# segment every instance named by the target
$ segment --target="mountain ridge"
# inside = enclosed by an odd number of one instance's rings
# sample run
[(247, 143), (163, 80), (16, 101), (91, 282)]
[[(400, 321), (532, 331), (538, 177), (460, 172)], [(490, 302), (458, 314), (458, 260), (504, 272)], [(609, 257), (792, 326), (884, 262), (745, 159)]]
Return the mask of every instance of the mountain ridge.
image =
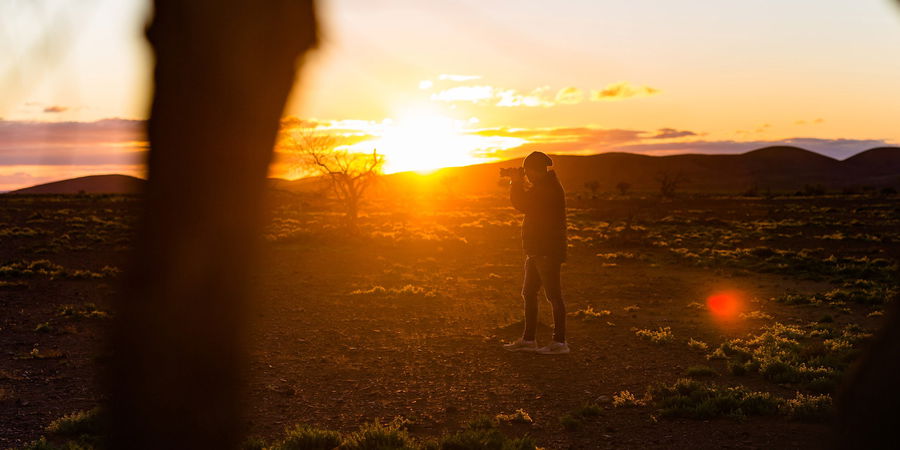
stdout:
[[(618, 183), (628, 183), (633, 191), (654, 191), (661, 175), (684, 178), (683, 190), (691, 192), (741, 192), (751, 189), (769, 189), (779, 191), (799, 190), (808, 185), (821, 185), (829, 189), (869, 186), (878, 187), (900, 187), (900, 147), (875, 147), (840, 160), (794, 146), (769, 146), (738, 154), (683, 154), (658, 156), (623, 152), (611, 152), (588, 155), (551, 155), (562, 184), (570, 191), (583, 190), (585, 183), (598, 181), (600, 191), (614, 191)], [(135, 193), (142, 191), (145, 180), (125, 175), (112, 174), (87, 176), (41, 184), (8, 192), (14, 194)], [(440, 168), (429, 173), (459, 193), (474, 194), (498, 191), (498, 168), (520, 166), (523, 157), (466, 166)], [(292, 180), (268, 178), (269, 189), (293, 192), (311, 191), (320, 188), (323, 180), (315, 178)], [(423, 184), (426, 176), (414, 171), (384, 175), (382, 189), (389, 191), (404, 183)]]
[(39, 184), (7, 192), (7, 194), (101, 194), (105, 193), (122, 194), (136, 194), (143, 191), (146, 180), (134, 176), (119, 174), (97, 174)]

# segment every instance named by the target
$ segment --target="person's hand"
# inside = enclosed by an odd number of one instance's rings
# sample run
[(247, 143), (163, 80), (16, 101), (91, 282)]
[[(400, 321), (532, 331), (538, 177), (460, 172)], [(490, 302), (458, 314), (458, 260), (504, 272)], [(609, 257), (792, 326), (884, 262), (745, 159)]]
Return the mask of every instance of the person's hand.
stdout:
[(524, 181), (525, 173), (524, 168), (520, 167), (518, 169), (513, 172), (512, 173), (511, 179), (511, 183), (523, 183)]
[(517, 183), (521, 183), (524, 179), (524, 169), (520, 167), (509, 167), (507, 168), (500, 168), (499, 172), (501, 177), (510, 179), (511, 184)]

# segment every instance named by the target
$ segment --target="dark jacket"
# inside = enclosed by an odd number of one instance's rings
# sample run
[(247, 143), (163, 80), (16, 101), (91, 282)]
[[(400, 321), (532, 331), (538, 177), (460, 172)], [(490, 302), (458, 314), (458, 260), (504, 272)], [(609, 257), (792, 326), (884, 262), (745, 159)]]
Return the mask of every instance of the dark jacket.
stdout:
[(566, 235), (567, 231), (565, 205), (565, 193), (554, 171), (548, 171), (548, 176), (536, 183), (529, 189), (525, 189), (521, 180), (514, 180), (511, 185), (510, 198), (513, 207), (525, 214), (522, 229), (523, 248), (528, 256), (549, 256), (564, 262), (566, 258), (567, 240)]

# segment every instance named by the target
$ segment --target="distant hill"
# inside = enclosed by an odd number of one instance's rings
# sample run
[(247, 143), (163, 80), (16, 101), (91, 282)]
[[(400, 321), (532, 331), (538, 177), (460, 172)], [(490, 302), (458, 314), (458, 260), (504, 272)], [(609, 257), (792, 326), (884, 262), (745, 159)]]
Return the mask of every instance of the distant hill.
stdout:
[[(760, 149), (741, 154), (722, 155), (692, 154), (654, 156), (626, 153), (606, 153), (586, 156), (554, 155), (554, 166), (564, 187), (571, 192), (584, 190), (585, 182), (599, 181), (601, 191), (615, 191), (619, 182), (629, 183), (632, 191), (649, 192), (659, 190), (659, 175), (679, 176), (687, 180), (679, 190), (687, 192), (741, 193), (751, 188), (780, 192), (801, 190), (807, 185), (820, 185), (832, 190), (850, 187), (900, 187), (900, 148), (894, 147), (874, 148), (842, 161), (797, 147), (775, 146)], [(498, 168), (521, 166), (521, 158), (501, 162), (437, 170), (428, 178), (412, 172), (394, 174), (384, 177), (387, 184), (407, 185), (437, 179), (443, 186), (432, 189), (450, 189), (462, 194), (498, 192)]]
[(875, 174), (884, 175), (897, 174), (900, 170), (900, 148), (894, 147), (878, 147), (857, 154), (841, 162), (848, 166), (867, 172)]
[[(601, 191), (615, 191), (619, 182), (629, 183), (633, 192), (654, 192), (658, 190), (660, 175), (679, 176), (687, 180), (678, 190), (685, 192), (740, 193), (752, 188), (780, 192), (801, 190), (807, 185), (821, 185), (831, 190), (853, 187), (900, 187), (900, 147), (882, 147), (870, 149), (842, 161), (800, 148), (788, 146), (773, 146), (738, 154), (721, 155), (709, 154), (687, 154), (659, 156), (614, 152), (583, 156), (569, 155), (553, 155), (554, 166), (564, 187), (570, 192), (583, 191), (586, 182), (597, 181)], [(521, 166), (522, 158), (498, 162), (440, 169), (426, 175), (413, 172), (404, 172), (384, 176), (377, 189), (383, 193), (394, 195), (417, 191), (446, 192), (468, 195), (500, 192), (498, 168)], [(10, 192), (21, 194), (128, 193), (141, 192), (145, 180), (123, 175), (96, 175), (44, 184)], [(289, 180), (270, 178), (267, 185), (274, 191), (300, 193), (316, 193), (324, 187), (326, 180), (319, 178)]]
[(81, 193), (94, 194), (106, 193), (119, 194), (132, 194), (142, 192), (146, 181), (136, 177), (116, 174), (108, 175), (95, 175), (57, 181), (33, 186), (9, 192), (9, 194), (77, 194)]
[[(657, 191), (659, 184), (657, 179), (660, 175), (679, 176), (687, 180), (679, 190), (686, 192), (740, 193), (754, 187), (760, 190), (770, 189), (777, 192), (802, 190), (804, 186), (821, 184), (827, 189), (870, 186), (877, 187), (889, 186), (900, 187), (900, 148), (894, 147), (873, 148), (842, 161), (800, 148), (788, 146), (772, 146), (740, 154), (719, 155), (711, 154), (687, 154), (664, 156), (652, 156), (629, 153), (614, 152), (583, 156), (567, 155), (553, 155), (554, 167), (564, 187), (571, 192), (584, 190), (585, 182), (599, 181), (601, 191), (615, 191), (619, 182), (629, 183), (632, 191), (645, 192)], [(412, 190), (451, 191), (460, 194), (482, 194), (500, 191), (498, 168), (521, 166), (522, 158), (498, 162), (440, 169), (426, 175), (413, 172), (404, 172), (384, 176), (379, 190), (389, 193)], [(324, 181), (312, 178), (293, 181), (270, 179), (270, 186), (279, 190), (298, 192), (311, 192), (322, 188)]]

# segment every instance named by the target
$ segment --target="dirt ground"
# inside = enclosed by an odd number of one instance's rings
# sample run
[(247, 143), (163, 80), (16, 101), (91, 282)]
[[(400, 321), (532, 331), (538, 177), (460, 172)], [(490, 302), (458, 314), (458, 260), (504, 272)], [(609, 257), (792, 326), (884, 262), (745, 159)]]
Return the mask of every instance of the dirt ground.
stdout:
[[(519, 295), (523, 258), (519, 245), (518, 216), (499, 199), (412, 214), (404, 207), (363, 217), (364, 236), (349, 238), (340, 233), (333, 213), (301, 211), (290, 203), (276, 208), (255, 278), (257, 288), (249, 307), (246, 434), (271, 439), (279, 437), (286, 426), (301, 423), (348, 432), (371, 420), (404, 417), (413, 436), (428, 437), (456, 431), (476, 417), (527, 411), (534, 423), (504, 423), (501, 428), (510, 435), (530, 435), (544, 448), (824, 448), (832, 441), (829, 423), (805, 423), (778, 417), (717, 418), (706, 420), (661, 417), (652, 406), (614, 407), (610, 398), (625, 389), (640, 397), (651, 384), (675, 382), (691, 366), (706, 365), (718, 372), (710, 381), (722, 386), (740, 386), (788, 398), (801, 388), (769, 381), (758, 374), (731, 376), (724, 361), (711, 360), (685, 343), (691, 338), (707, 342), (712, 349), (731, 338), (743, 337), (773, 323), (806, 324), (829, 314), (836, 326), (855, 323), (870, 331), (878, 326), (877, 305), (821, 306), (791, 305), (773, 300), (787, 292), (810, 294), (830, 290), (834, 280), (778, 270), (751, 269), (731, 262), (698, 263), (678, 257), (672, 247), (729, 249), (742, 247), (807, 248), (843, 255), (879, 255), (898, 242), (889, 236), (900, 211), (895, 200), (869, 199), (736, 200), (711, 198), (663, 203), (642, 200), (574, 203), (570, 209), (570, 257), (563, 269), (563, 291), (568, 310), (609, 310), (600, 321), (569, 316), (570, 354), (551, 356), (505, 352), (500, 345), (521, 335), (522, 300)], [(121, 197), (2, 197), (0, 295), (0, 448), (20, 446), (40, 436), (47, 423), (67, 413), (91, 408), (103, 402), (98, 376), (109, 357), (102, 344), (117, 279), (114, 268), (124, 267), (135, 200)], [(710, 294), (727, 290), (741, 293), (745, 312), (760, 311), (759, 317), (716, 319), (704, 306)], [(562, 416), (589, 402), (601, 405), (603, 413), (572, 432), (559, 423)], [(661, 345), (636, 336), (634, 330), (670, 327), (675, 339)], [(35, 265), (30, 274), (13, 263), (47, 260), (57, 268)], [(541, 303), (541, 324), (552, 324), (548, 302)], [(732, 237), (716, 231), (738, 229), (758, 230)], [(550, 327), (539, 326), (538, 341), (550, 340)], [(663, 246), (657, 237), (682, 233)]]

